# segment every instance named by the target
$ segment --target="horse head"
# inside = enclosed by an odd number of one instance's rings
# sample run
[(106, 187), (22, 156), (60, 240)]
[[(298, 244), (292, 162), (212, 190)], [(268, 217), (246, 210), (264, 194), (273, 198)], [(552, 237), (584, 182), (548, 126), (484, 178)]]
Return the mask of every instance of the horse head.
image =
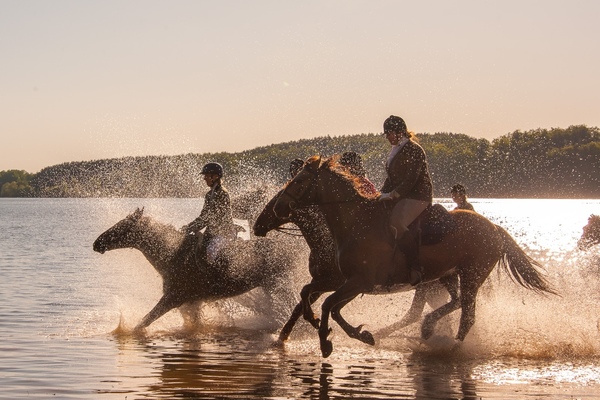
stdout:
[(359, 176), (355, 175), (346, 167), (339, 163), (339, 156), (335, 155), (324, 160), (319, 156), (314, 156), (308, 159), (298, 174), (286, 185), (274, 206), (274, 212), (279, 218), (288, 217), (296, 209), (308, 206), (347, 203), (369, 203), (377, 198), (374, 194), (365, 192)]
[(253, 232), (255, 236), (265, 237), (268, 232), (279, 227), (284, 224), (291, 222), (290, 218), (281, 218), (276, 215), (274, 211), (274, 206), (278, 199), (282, 191), (279, 191), (264, 207), (262, 211), (257, 218), (253, 226)]
[(578, 241), (577, 245), (580, 250), (587, 250), (592, 246), (596, 244), (600, 243), (600, 216), (592, 214), (588, 220), (588, 224), (583, 228), (583, 232), (581, 237)]
[(282, 191), (274, 205), (273, 209), (276, 216), (280, 218), (289, 218), (293, 210), (299, 207), (318, 204), (317, 197), (317, 187), (319, 171), (322, 161), (320, 156), (313, 156), (306, 161), (303, 167), (292, 180), (289, 181)]
[(139, 238), (140, 234), (139, 225), (142, 218), (144, 209), (137, 208), (135, 211), (114, 225), (99, 236), (95, 241), (93, 245), (93, 250), (102, 254), (111, 250), (123, 248), (133, 247)]

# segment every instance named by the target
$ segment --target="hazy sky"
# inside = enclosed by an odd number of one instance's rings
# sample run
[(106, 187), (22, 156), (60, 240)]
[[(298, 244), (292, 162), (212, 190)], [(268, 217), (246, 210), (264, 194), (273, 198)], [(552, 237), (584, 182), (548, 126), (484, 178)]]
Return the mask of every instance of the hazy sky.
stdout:
[(391, 114), (401, 115), (415, 133), (453, 132), (491, 139), (516, 130), (559, 127), (581, 124), (600, 127), (600, 0), (404, 1), (350, 0), (338, 1), (170, 1), (0, 0), (0, 170), (21, 169), (33, 172), (57, 163), (126, 156), (236, 151), (303, 138), (380, 132), (383, 120)]

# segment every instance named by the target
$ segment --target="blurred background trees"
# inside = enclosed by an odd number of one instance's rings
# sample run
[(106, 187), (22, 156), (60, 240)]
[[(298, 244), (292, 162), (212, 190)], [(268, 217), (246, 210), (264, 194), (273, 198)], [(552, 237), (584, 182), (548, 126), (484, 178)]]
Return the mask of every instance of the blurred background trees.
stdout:
[[(331, 137), (320, 137), (264, 146), (237, 153), (192, 153), (174, 156), (151, 156), (72, 162), (46, 167), (36, 174), (14, 170), (0, 171), (0, 196), (9, 197), (201, 197), (207, 189), (199, 173), (204, 163), (215, 160), (225, 167), (227, 185), (232, 190), (242, 187), (283, 184), (288, 178), (289, 162), (295, 158), (306, 158), (316, 154), (327, 156), (346, 151), (355, 151), (362, 155), (368, 176), (377, 186), (381, 186), (385, 177), (384, 163), (390, 148), (386, 139), (377, 133)], [(470, 197), (515, 198), (600, 198), (600, 129), (578, 125), (563, 129), (556, 128), (513, 132), (490, 141), (452, 133), (416, 134), (426, 152), (434, 185), (434, 197), (449, 197), (450, 186), (460, 183), (466, 186)]]

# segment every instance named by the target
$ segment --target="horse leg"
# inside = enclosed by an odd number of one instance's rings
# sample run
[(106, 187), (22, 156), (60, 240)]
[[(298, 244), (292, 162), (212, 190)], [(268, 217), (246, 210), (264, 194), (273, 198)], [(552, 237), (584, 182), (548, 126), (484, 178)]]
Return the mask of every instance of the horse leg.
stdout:
[(156, 305), (153, 308), (150, 312), (146, 314), (142, 320), (134, 329), (134, 331), (139, 331), (145, 328), (167, 312), (176, 307), (180, 306), (181, 302), (174, 299), (165, 295), (163, 295)]
[(186, 327), (195, 328), (199, 325), (201, 317), (201, 310), (202, 300), (190, 302), (184, 304), (179, 307), (180, 312), (184, 321), (184, 326)]
[(340, 312), (342, 308), (356, 297), (355, 295), (354, 297), (345, 300), (337, 304), (332, 308), (331, 315), (332, 319), (336, 321), (341, 328), (345, 331), (348, 336), (352, 338), (357, 339), (365, 343), (370, 345), (374, 345), (375, 341), (373, 335), (368, 331), (362, 331), (363, 324), (356, 327), (354, 327), (347, 322), (342, 316)]
[(403, 328), (417, 321), (422, 314), (426, 303), (428, 299), (427, 297), (428, 285), (431, 283), (422, 283), (416, 287), (413, 299), (410, 308), (402, 318), (401, 320), (386, 327), (376, 332), (376, 337), (383, 338), (388, 336), (394, 332)]
[(319, 329), (320, 320), (314, 313), (311, 306), (321, 295), (324, 292), (315, 288), (315, 284), (311, 282), (311, 283), (303, 287), (301, 291), (301, 298), (303, 314), (304, 319), (310, 323), (315, 329)]
[(448, 275), (443, 277), (439, 279), (439, 281), (444, 287), (447, 290), (451, 297), (451, 299), (458, 298), (458, 290), (459, 286), (458, 275), (456, 274), (451, 274), (453, 275)]
[[(328, 357), (331, 353), (333, 349), (332, 342), (328, 340), (328, 336), (331, 330), (329, 327), (329, 318), (332, 308), (340, 303), (345, 302), (342, 307), (359, 294), (366, 290), (360, 281), (361, 277), (348, 280), (332, 294), (326, 298), (322, 305), (321, 324), (320, 322), (319, 331), (320, 347), (324, 358)], [(339, 316), (340, 309), (336, 309), (337, 312)]]
[[(318, 329), (320, 321), (313, 312), (310, 306), (319, 298), (322, 293), (310, 292), (305, 292), (305, 289), (311, 284), (307, 284), (302, 290), (301, 295), (301, 300), (294, 309), (288, 321), (281, 330), (278, 340), (282, 342), (287, 340), (297, 321), (301, 315), (316, 329)], [(307, 313), (307, 307), (309, 311)]]
[(463, 341), (473, 325), (475, 321), (476, 298), (479, 287), (476, 282), (471, 284), (462, 282), (464, 280), (461, 280), (461, 304), (462, 309), (458, 333), (457, 332), (456, 340)]
[(293, 310), (291, 315), (288, 320), (283, 327), (280, 332), (278, 339), (279, 342), (283, 342), (288, 339), (295, 324), (301, 315), (302, 315), (303, 307), (302, 301), (300, 301)]
[(461, 302), (458, 293), (458, 274), (453, 274), (441, 279), (440, 280), (450, 294), (450, 301), (446, 304), (442, 306), (425, 316), (421, 329), (421, 337), (424, 339), (429, 339), (432, 335), (434, 331), (436, 323), (443, 317), (447, 315), (461, 307)]

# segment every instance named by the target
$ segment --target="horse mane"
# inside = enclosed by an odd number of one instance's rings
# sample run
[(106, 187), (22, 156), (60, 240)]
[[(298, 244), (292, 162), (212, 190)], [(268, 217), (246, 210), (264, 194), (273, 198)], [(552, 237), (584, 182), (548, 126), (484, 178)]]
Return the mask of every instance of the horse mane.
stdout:
[(339, 163), (340, 155), (336, 154), (324, 160), (319, 167), (330, 171), (338, 176), (343, 180), (349, 183), (360, 198), (366, 201), (373, 201), (377, 199), (379, 195), (366, 192), (361, 181), (361, 177), (352, 174), (346, 167)]
[(183, 239), (183, 235), (174, 225), (161, 222), (155, 219), (150, 216), (145, 215), (140, 218), (139, 223), (144, 224), (149, 228), (154, 231), (163, 232), (166, 240), (176, 246), (180, 244)]
[(149, 216), (144, 215), (140, 220), (147, 224), (157, 228), (158, 229), (166, 231), (177, 231), (177, 229), (174, 225), (166, 223), (161, 222)]

